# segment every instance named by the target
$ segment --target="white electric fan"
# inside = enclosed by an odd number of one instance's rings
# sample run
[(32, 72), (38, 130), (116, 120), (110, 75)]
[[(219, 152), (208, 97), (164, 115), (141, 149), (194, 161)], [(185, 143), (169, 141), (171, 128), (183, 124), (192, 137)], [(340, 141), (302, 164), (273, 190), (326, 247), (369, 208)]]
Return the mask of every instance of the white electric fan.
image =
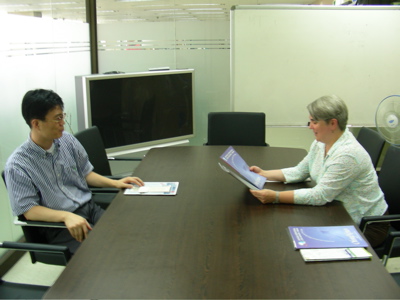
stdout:
[(383, 99), (378, 106), (375, 117), (376, 126), (379, 133), (385, 138), (388, 143), (395, 145), (400, 146), (400, 95), (392, 95)]

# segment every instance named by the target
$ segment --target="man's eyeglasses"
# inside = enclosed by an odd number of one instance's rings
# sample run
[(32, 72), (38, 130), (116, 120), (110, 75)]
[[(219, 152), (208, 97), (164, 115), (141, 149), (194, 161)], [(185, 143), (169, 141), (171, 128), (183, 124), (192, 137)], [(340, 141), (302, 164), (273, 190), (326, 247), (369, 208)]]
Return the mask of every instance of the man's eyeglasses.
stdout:
[(67, 115), (68, 114), (65, 113), (61, 114), (55, 117), (52, 121), (55, 122), (59, 123), (64, 120), (65, 120)]

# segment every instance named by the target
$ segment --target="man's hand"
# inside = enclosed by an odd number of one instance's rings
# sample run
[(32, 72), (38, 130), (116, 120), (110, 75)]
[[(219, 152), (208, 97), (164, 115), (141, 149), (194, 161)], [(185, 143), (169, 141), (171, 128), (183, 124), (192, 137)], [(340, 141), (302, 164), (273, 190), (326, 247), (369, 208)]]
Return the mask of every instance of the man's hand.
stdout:
[(117, 180), (117, 188), (132, 188), (134, 184), (140, 186), (144, 186), (144, 183), (140, 178), (136, 177), (126, 177), (119, 180)]
[(65, 224), (71, 235), (74, 238), (78, 241), (81, 242), (87, 238), (88, 234), (88, 232), (93, 229), (92, 228), (85, 218), (82, 217), (73, 213), (67, 213), (67, 214), (64, 220)]
[(144, 186), (144, 183), (140, 178), (136, 177), (127, 177), (117, 180), (112, 179), (98, 174), (92, 171), (86, 176), (86, 180), (87, 182), (90, 186), (99, 187), (111, 187), (121, 189), (128, 188), (132, 188), (134, 184), (138, 185), (139, 186)]
[(52, 222), (64, 222), (72, 237), (81, 242), (87, 237), (88, 233), (92, 229), (89, 223), (82, 217), (73, 213), (65, 211), (51, 209), (46, 207), (40, 206), (34, 206), (28, 211), (24, 214), (27, 220), (35, 221)]

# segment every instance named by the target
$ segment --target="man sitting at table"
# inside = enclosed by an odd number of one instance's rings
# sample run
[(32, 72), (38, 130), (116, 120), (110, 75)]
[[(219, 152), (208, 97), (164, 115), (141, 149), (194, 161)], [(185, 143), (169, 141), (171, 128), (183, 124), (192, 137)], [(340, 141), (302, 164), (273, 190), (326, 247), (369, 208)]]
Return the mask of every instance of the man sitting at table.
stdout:
[(29, 221), (64, 222), (67, 228), (63, 229), (44, 227), (40, 229), (49, 244), (69, 246), (71, 253), (75, 253), (80, 244), (87, 236), (92, 227), (99, 219), (104, 211), (93, 202), (91, 192), (88, 186), (122, 188), (132, 188), (131, 182), (142, 187), (142, 179), (135, 177), (128, 177), (118, 180), (110, 179), (93, 172), (93, 168), (83, 147), (73, 135), (64, 131), (65, 117), (63, 100), (54, 92), (49, 90), (39, 89), (26, 92), (22, 102), (22, 114), (30, 129), (30, 134), (28, 140), (15, 150), (6, 163), (5, 175), (12, 211), (15, 216), (23, 215)]
[[(369, 155), (347, 128), (348, 110), (343, 100), (336, 96), (324, 96), (307, 105), (310, 120), (309, 127), (314, 133), (316, 139), (313, 143), (307, 156), (295, 167), (278, 170), (272, 170), (266, 171), (256, 166), (252, 166), (250, 170), (272, 180), (286, 182), (300, 182), (310, 178), (317, 182), (314, 188), (280, 192), (265, 189), (257, 191), (251, 189), (251, 193), (263, 203), (289, 203), (311, 205), (323, 205), (334, 200), (342, 201), (344, 206), (356, 224), (360, 223), (362, 216), (380, 216), (386, 213), (388, 207), (378, 183), (377, 175)], [(389, 227), (388, 222), (370, 224), (364, 233), (370, 244), (374, 247), (382, 243), (387, 235)]]

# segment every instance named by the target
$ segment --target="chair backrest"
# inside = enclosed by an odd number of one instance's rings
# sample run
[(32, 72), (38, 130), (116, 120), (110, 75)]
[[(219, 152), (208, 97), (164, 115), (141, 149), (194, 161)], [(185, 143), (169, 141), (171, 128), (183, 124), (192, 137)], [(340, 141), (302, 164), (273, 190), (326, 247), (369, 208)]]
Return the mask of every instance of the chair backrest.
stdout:
[(42, 286), (30, 284), (17, 283), (11, 282), (7, 282), (0, 279), (0, 299), (42, 299), (50, 287), (46, 286)]
[[(379, 184), (385, 196), (385, 199), (388, 204), (390, 214), (400, 214), (400, 152), (400, 148), (399, 148), (391, 144), (388, 148), (384, 158), (378, 178), (379, 180)], [(391, 225), (400, 231), (400, 222), (396, 222)]]
[(206, 145), (238, 145), (261, 146), (269, 146), (265, 141), (265, 114), (256, 112), (212, 112), (208, 114), (208, 140)]
[[(21, 283), (9, 282), (0, 279), (0, 299), (42, 299), (49, 288), (49, 286), (45, 286)], [(31, 251), (47, 253), (56, 254), (63, 257), (63, 263), (60, 263), (60, 265), (66, 266), (71, 257), (71, 254), (67, 246), (49, 245), (27, 243), (17, 242), (11, 242), (5, 241), (0, 243), (0, 248), (5, 249), (20, 251)]]
[(88, 155), (90, 161), (94, 168), (95, 172), (104, 176), (112, 176), (110, 165), (107, 156), (103, 140), (100, 133), (99, 129), (95, 126), (92, 127), (83, 130), (75, 134), (75, 136), (82, 145), (86, 151)]
[[(32, 263), (39, 262), (47, 264), (60, 265), (65, 265), (64, 260), (64, 256), (59, 253), (45, 252), (41, 251), (37, 252), (33, 251), (29, 251)], [(26, 242), (31, 243), (42, 243), (46, 245), (47, 241), (41, 233), (39, 227), (22, 226), (22, 228)], [(4, 169), (1, 173), (2, 178), (6, 187), (7, 187)], [(19, 215), (17, 219), (25, 221), (27, 219), (23, 215)]]
[(5, 185), (6, 187), (6, 182), (4, 169), (1, 173), (2, 178)]
[(368, 153), (370, 156), (375, 169), (376, 168), (383, 149), (385, 143), (385, 139), (376, 131), (372, 129), (366, 127), (362, 127), (359, 132), (358, 136), (357, 137), (358, 142), (361, 144)]

